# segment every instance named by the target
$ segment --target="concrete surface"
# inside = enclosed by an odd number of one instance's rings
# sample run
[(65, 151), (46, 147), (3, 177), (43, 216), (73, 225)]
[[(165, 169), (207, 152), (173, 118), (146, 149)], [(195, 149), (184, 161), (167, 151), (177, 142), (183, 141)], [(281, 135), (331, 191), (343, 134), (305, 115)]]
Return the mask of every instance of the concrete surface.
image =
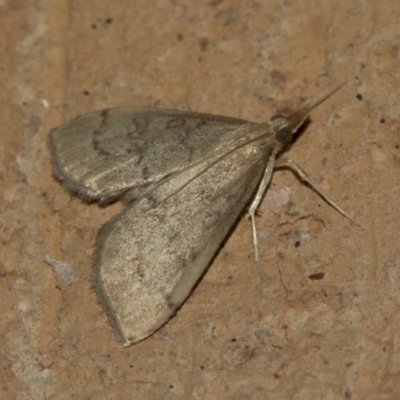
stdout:
[[(400, 399), (400, 255), (399, 232), (400, 216), (400, 58), (400, 6), (397, 0), (280, 1), (276, 0), (240, 1), (223, 0), (193, 1), (0, 0), (0, 195), (0, 279), (1, 347), (0, 399), (116, 399)], [(311, 175), (320, 187), (367, 228), (363, 231), (337, 213), (288, 171), (277, 172), (258, 218), (262, 264), (269, 281), (265, 283), (255, 269), (249, 222), (242, 218), (190, 298), (171, 321), (147, 340), (125, 349), (117, 341), (91, 285), (91, 258), (98, 228), (123, 207), (118, 203), (104, 209), (70, 194), (52, 176), (47, 136), (50, 129), (86, 111), (131, 104), (197, 110), (263, 122), (278, 110), (289, 112), (345, 81), (349, 84), (313, 112), (311, 120), (288, 154)], [(65, 262), (56, 271), (44, 258)]]

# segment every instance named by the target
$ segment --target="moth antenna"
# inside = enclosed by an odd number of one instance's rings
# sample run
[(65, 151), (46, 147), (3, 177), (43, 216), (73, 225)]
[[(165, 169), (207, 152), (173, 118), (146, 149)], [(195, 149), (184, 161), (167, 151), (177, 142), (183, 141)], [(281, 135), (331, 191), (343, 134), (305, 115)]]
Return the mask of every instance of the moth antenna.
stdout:
[(312, 110), (319, 106), (319, 105), (325, 101), (344, 86), (348, 83), (344, 82), (329, 92), (324, 96), (318, 100), (313, 103), (308, 103), (292, 114), (291, 116), (287, 117), (289, 121), (289, 127), (294, 133), (301, 126)]

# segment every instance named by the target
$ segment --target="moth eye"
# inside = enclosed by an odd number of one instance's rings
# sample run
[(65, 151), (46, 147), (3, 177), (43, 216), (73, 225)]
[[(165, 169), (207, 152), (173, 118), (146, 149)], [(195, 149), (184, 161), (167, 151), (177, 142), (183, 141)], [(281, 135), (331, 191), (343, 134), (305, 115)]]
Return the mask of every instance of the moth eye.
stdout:
[(285, 118), (284, 116), (280, 114), (275, 114), (277, 115), (274, 115), (271, 117), (271, 121), (274, 121), (279, 119), (283, 119)]
[(292, 137), (292, 132), (288, 127), (284, 127), (280, 129), (275, 133), (275, 139), (279, 141), (280, 143), (285, 144), (289, 143), (291, 141)]

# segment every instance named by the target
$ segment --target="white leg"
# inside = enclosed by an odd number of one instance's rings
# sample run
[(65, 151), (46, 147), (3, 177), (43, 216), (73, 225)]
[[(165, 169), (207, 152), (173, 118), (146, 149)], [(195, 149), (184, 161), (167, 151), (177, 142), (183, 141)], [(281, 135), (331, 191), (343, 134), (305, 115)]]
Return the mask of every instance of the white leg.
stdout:
[(261, 275), (262, 279), (266, 281), (266, 277), (261, 269), (260, 262), (260, 258), (258, 248), (258, 244), (256, 228), (255, 221), (255, 214), (258, 207), (262, 199), (268, 185), (271, 179), (272, 173), (274, 168), (275, 160), (275, 155), (273, 154), (269, 159), (265, 172), (255, 197), (249, 209), (249, 213), (251, 220), (253, 239), (253, 244), (255, 253), (255, 257), (259, 274)]
[(359, 226), (364, 229), (362, 225), (343, 210), (334, 202), (328, 198), (328, 197), (310, 178), (305, 171), (294, 162), (290, 159), (286, 158), (282, 158), (277, 160), (275, 164), (275, 168), (279, 168), (286, 167), (290, 169), (296, 173), (302, 181), (306, 182), (310, 186), (330, 205), (334, 208), (340, 213), (347, 218)]

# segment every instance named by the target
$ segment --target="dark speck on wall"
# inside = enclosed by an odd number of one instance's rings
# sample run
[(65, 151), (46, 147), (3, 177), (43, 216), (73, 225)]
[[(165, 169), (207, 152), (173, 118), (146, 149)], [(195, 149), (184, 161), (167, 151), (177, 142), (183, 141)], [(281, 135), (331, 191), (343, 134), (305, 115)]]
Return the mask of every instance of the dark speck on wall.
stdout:
[(320, 273), (316, 273), (308, 275), (308, 278), (311, 280), (320, 280), (324, 278), (325, 274), (324, 272), (318, 272)]

